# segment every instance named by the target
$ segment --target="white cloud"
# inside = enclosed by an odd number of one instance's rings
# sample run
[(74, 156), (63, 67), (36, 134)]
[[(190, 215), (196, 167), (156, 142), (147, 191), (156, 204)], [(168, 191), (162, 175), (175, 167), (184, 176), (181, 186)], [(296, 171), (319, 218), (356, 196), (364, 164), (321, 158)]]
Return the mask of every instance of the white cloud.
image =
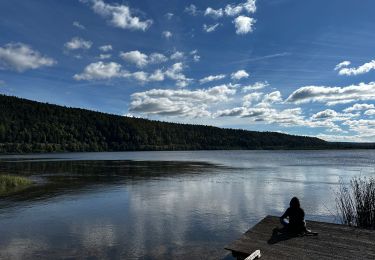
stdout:
[(137, 81), (143, 84), (144, 83), (152, 81), (164, 81), (164, 73), (159, 69), (155, 70), (152, 74), (142, 71), (138, 71), (131, 73), (125, 70), (123, 70), (121, 65), (114, 62), (110, 62), (106, 63), (101, 61), (94, 63), (92, 63), (85, 67), (84, 71), (82, 73), (74, 75), (73, 78), (76, 80), (91, 80), (89, 81), (98, 80), (108, 80), (114, 78), (123, 78), (132, 79)]
[(337, 87), (315, 86), (308, 86), (302, 87), (296, 90), (287, 98), (287, 102), (297, 103), (318, 102), (325, 103), (328, 105), (334, 105), (340, 103), (348, 103), (361, 100), (375, 100), (375, 82), (370, 82), (368, 83), (360, 83), (357, 85), (352, 85), (344, 87)]
[(112, 55), (110, 54), (100, 54), (98, 58), (101, 59), (107, 59), (111, 58)]
[(190, 4), (192, 5), (185, 7), (184, 12), (185, 12), (193, 16), (196, 16), (198, 13), (199, 12), (197, 8), (194, 4)]
[(208, 25), (204, 24), (203, 26), (203, 30), (206, 32), (211, 33), (209, 32), (214, 32), (220, 24), (218, 23), (210, 25)]
[(125, 5), (115, 4), (108, 4), (101, 0), (89, 0), (85, 2), (89, 2), (92, 4), (92, 8), (94, 12), (107, 19), (108, 19), (110, 24), (116, 27), (124, 29), (136, 30), (140, 30), (145, 31), (151, 26), (153, 22), (151, 19), (143, 20), (138, 17), (133, 15), (129, 7)]
[(78, 37), (74, 37), (68, 42), (64, 44), (65, 48), (69, 50), (86, 49), (90, 49), (93, 43), (90, 41), (88, 41)]
[(375, 109), (370, 109), (364, 112), (364, 114), (368, 116), (372, 116), (375, 115)]
[(21, 43), (9, 43), (0, 48), (0, 69), (5, 69), (14, 70), (20, 72), (27, 71), (25, 70), (35, 69), (46, 66), (51, 66), (57, 63), (55, 60), (46, 56), (44, 56), (37, 51), (32, 49), (31, 47), (25, 44)]
[(169, 31), (164, 31), (163, 30), (162, 35), (164, 38), (169, 39), (171, 36), (172, 38), (172, 33)]
[(173, 53), (170, 57), (170, 59), (175, 60), (183, 59), (184, 57), (184, 53), (182, 52), (177, 51)]
[(107, 52), (113, 50), (113, 49), (112, 45), (102, 45), (104, 46), (100, 46), (99, 49), (100, 50), (104, 52)]
[(349, 61), (343, 61), (341, 62), (335, 66), (334, 70), (338, 70), (342, 68), (342, 67), (346, 67), (350, 65), (352, 63)]
[(238, 17), (234, 19), (233, 23), (235, 24), (236, 32), (238, 34), (245, 34), (249, 33), (253, 31), (253, 26), (256, 21), (255, 19), (250, 17), (244, 16), (238, 16)]
[(127, 52), (120, 52), (120, 57), (127, 62), (135, 64), (136, 66), (141, 68), (147, 65), (148, 63), (148, 56), (145, 54), (137, 50), (133, 51)]
[(270, 93), (269, 93), (265, 95), (264, 96), (262, 101), (260, 105), (268, 106), (269, 105), (277, 102), (281, 102), (282, 100), (281, 94), (280, 91), (275, 91)]
[(219, 18), (225, 15), (230, 16), (234, 16), (239, 15), (239, 14), (244, 12), (251, 13), (255, 13), (256, 11), (256, 0), (247, 0), (246, 2), (237, 4), (229, 4), (225, 6), (225, 8), (214, 9), (210, 7), (206, 8), (205, 14), (214, 18)]
[(224, 74), (221, 74), (217, 75), (210, 75), (199, 80), (200, 83), (202, 84), (207, 83), (213, 81), (224, 79), (227, 76)]
[(149, 80), (152, 81), (163, 81), (165, 77), (163, 72), (161, 71), (163, 70), (157, 69), (154, 73), (150, 75)]
[(80, 23), (78, 21), (74, 21), (73, 24), (73, 26), (82, 30), (85, 30), (86, 29), (85, 26), (84, 26)]
[(375, 120), (359, 119), (357, 120), (348, 120), (343, 123), (343, 125), (347, 125), (351, 131), (356, 132), (362, 139), (366, 141), (370, 141), (370, 138), (375, 141)]
[(149, 115), (176, 116), (185, 117), (195, 117), (210, 116), (209, 106), (216, 103), (228, 101), (230, 97), (236, 93), (236, 90), (226, 85), (222, 85), (206, 89), (189, 90), (183, 89), (178, 90), (168, 89), (153, 89), (143, 92), (135, 93), (131, 95), (131, 102), (129, 111), (133, 113), (139, 113)]
[(243, 78), (248, 78), (249, 76), (249, 74), (244, 70), (238, 70), (238, 71), (231, 74), (231, 78), (234, 80), (239, 80)]
[(246, 92), (245, 93), (250, 91), (259, 90), (264, 88), (270, 85), (269, 84), (267, 81), (263, 81), (265, 82), (255, 82), (254, 84), (245, 86), (242, 87), (242, 92)]
[(195, 54), (194, 56), (193, 54), (193, 58), (194, 62), (199, 62), (201, 57), (199, 55)]
[(84, 71), (80, 74), (76, 74), (72, 77), (76, 80), (102, 80), (114, 78), (119, 77), (123, 77), (128, 75), (128, 71), (123, 71), (121, 65), (117, 63), (113, 62), (103, 63), (105, 62), (100, 61), (98, 62), (89, 64), (89, 65), (85, 67)]
[(192, 79), (187, 78), (182, 72), (184, 67), (183, 63), (179, 62), (174, 64), (170, 67), (164, 72), (164, 75), (170, 79), (175, 80), (178, 87), (186, 87)]
[(150, 53), (149, 59), (149, 63), (156, 64), (165, 62), (169, 59), (166, 56), (160, 53), (152, 53), (151, 55)]
[(175, 14), (168, 12), (170, 13), (166, 13), (165, 16), (168, 20), (171, 20), (174, 15)]
[(214, 9), (210, 7), (206, 8), (206, 9), (204, 13), (205, 16), (211, 16), (211, 17), (216, 19), (222, 17), (224, 13), (222, 9), (223, 8), (218, 9)]
[(228, 4), (224, 9), (225, 14), (228, 16), (234, 16), (246, 11), (249, 13), (255, 13), (256, 11), (256, 0), (248, 0), (244, 3), (238, 4), (239, 5), (234, 5)]
[(262, 98), (263, 94), (262, 92), (255, 92), (248, 94), (244, 96), (243, 95), (242, 101), (243, 99), (243, 106), (245, 107), (249, 107), (253, 105), (253, 103), (258, 101)]
[(366, 103), (362, 104), (357, 103), (352, 106), (345, 109), (343, 111), (348, 113), (356, 111), (366, 110), (375, 108), (374, 104), (364, 104)]
[(351, 65), (349, 61), (345, 61), (341, 63), (336, 66), (335, 70), (339, 70), (339, 75), (347, 75), (345, 76), (357, 75), (367, 73), (372, 70), (375, 70), (375, 60), (371, 60), (371, 61), (364, 64), (356, 68), (348, 68), (347, 66)]
[(359, 115), (360, 114), (344, 113), (339, 113), (334, 110), (330, 109), (327, 109), (316, 113), (311, 116), (311, 119), (316, 120), (323, 120), (340, 121), (344, 121), (354, 117), (358, 117)]

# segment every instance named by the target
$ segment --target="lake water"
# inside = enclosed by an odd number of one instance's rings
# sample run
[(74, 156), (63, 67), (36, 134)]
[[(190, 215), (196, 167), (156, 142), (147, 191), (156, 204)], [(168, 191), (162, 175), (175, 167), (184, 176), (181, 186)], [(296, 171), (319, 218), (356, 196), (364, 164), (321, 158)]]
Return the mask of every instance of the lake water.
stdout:
[(11, 259), (45, 258), (54, 259), (195, 259), (230, 259), (223, 247), (267, 215), (281, 215), (288, 205), (291, 197), (298, 196), (301, 200), (307, 219), (334, 222), (338, 222), (335, 205), (335, 192), (341, 179), (347, 183), (352, 176), (375, 176), (375, 151), (367, 150), (349, 151), (203, 151), (181, 152), (139, 152), (46, 154), (23, 156), (0, 156), (0, 172), (4, 173), (28, 175), (38, 184), (23, 192), (7, 197), (0, 198), (0, 259)]

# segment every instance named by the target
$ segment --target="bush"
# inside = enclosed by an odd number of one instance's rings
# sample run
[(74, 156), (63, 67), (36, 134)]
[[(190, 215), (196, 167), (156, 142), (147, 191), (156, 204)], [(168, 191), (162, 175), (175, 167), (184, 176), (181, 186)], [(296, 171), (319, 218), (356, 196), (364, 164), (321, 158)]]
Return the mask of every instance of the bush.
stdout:
[(336, 203), (340, 217), (342, 223), (351, 226), (370, 229), (375, 229), (375, 178), (358, 177), (354, 177), (350, 182), (349, 186), (345, 184), (341, 181), (339, 190), (336, 197)]

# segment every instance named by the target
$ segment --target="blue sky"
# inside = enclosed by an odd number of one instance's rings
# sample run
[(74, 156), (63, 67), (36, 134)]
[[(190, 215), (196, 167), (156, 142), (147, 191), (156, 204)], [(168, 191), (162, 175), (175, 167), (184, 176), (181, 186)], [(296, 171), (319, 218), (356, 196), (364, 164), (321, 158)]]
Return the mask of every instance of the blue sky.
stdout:
[(278, 131), (293, 134), (315, 136), (328, 140), (351, 141), (375, 141), (375, 17), (373, 13), (375, 2), (370, 0), (357, 1), (353, 0), (286, 0), (170, 1), (70, 0), (66, 1), (52, 0), (9, 0), (0, 2), (0, 93), (73, 107), (78, 107), (111, 113), (166, 121), (213, 125), (223, 127), (265, 131)]

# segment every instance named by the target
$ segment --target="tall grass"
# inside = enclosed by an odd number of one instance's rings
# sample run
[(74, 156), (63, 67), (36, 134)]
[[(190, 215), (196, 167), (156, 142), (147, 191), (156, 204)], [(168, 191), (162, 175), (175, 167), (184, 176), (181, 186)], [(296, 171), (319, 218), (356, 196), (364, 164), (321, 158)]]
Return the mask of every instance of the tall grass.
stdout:
[(27, 178), (19, 176), (9, 175), (0, 175), (0, 195), (3, 195), (26, 187), (32, 184), (32, 181)]
[(339, 190), (336, 195), (336, 203), (340, 217), (342, 223), (351, 226), (370, 229), (375, 229), (375, 178), (355, 177), (351, 180), (349, 185), (345, 185), (341, 180)]

